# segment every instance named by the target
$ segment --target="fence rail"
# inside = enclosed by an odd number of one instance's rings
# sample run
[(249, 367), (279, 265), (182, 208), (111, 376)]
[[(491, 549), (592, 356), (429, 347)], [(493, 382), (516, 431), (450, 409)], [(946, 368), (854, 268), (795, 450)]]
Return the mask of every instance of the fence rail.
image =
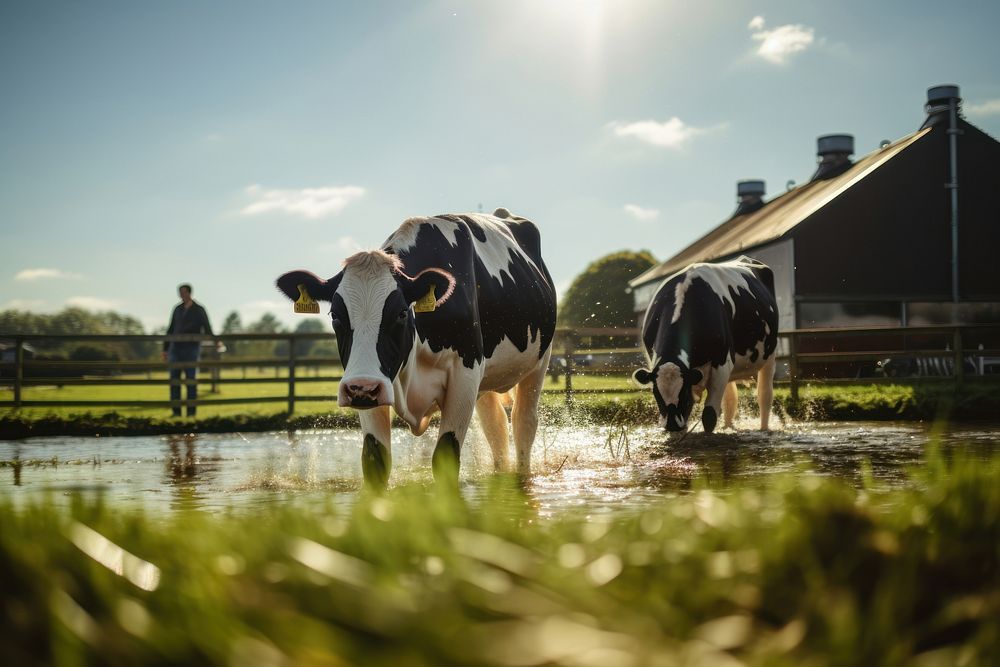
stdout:
[[(331, 333), (310, 334), (230, 334), (215, 336), (191, 335), (22, 335), (0, 336), (0, 342), (10, 342), (0, 362), (0, 385), (10, 386), (10, 400), (0, 400), (0, 408), (55, 407), (125, 407), (172, 408), (285, 402), (288, 412), (294, 412), (297, 402), (337, 400), (335, 395), (300, 393), (298, 386), (341, 380), (340, 359), (332, 356), (302, 356), (297, 352), (304, 341), (332, 341)], [(844, 369), (873, 367), (887, 360), (946, 359), (952, 371), (943, 377), (864, 377), (863, 382), (895, 382), (919, 380), (963, 382), (975, 378), (1000, 378), (1000, 324), (982, 325), (913, 327), (858, 327), (802, 329), (778, 333), (782, 343), (777, 359), (783, 367), (779, 383), (787, 384), (796, 401), (803, 382), (831, 383), (858, 382), (858, 377), (843, 377)], [(640, 347), (594, 348), (594, 339), (637, 342), (640, 330), (633, 328), (558, 328), (550, 372), (555, 378), (565, 378), (562, 388), (545, 388), (546, 393), (562, 393), (570, 403), (575, 395), (643, 391), (638, 387), (621, 385), (613, 387), (574, 386), (574, 379), (587, 377), (622, 378), (643, 362)], [(105, 344), (183, 342), (200, 342), (211, 354), (215, 344), (284, 343), (288, 352), (281, 356), (205, 358), (197, 362), (169, 362), (156, 359), (102, 359), (90, 361), (27, 358), (31, 344), (60, 344), (77, 342)], [(25, 389), (53, 386), (121, 387), (250, 385), (285, 385), (285, 391), (279, 395), (163, 400), (129, 398), (72, 400), (25, 398)], [(208, 372), (209, 377), (169, 378), (169, 372), (193, 368)], [(274, 372), (274, 377), (246, 377), (247, 369)], [(965, 372), (969, 357), (980, 360), (975, 375)], [(222, 371), (243, 370), (243, 377), (223, 377)], [(875, 339), (875, 349), (867, 349), (858, 339)], [(826, 368), (826, 375), (808, 369)], [(605, 358), (593, 364), (594, 356)], [(841, 377), (829, 370), (840, 369)]]

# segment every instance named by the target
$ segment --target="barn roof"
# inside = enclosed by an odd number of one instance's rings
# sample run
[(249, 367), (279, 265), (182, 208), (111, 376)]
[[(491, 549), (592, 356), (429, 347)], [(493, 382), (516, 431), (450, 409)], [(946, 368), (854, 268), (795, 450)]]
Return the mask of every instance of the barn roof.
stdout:
[(640, 275), (629, 283), (633, 288), (673, 274), (693, 262), (711, 261), (732, 256), (780, 238), (839, 196), (860, 182), (931, 132), (931, 127), (926, 126), (921, 129), (859, 159), (841, 174), (825, 180), (817, 179), (793, 188), (768, 202), (765, 206), (751, 213), (733, 216), (666, 261)]

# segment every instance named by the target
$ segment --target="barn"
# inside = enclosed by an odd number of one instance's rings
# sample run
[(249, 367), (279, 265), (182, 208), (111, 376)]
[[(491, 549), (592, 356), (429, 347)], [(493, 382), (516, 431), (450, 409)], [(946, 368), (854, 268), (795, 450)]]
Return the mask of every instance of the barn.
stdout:
[(810, 180), (766, 201), (763, 181), (742, 181), (737, 184), (738, 205), (732, 216), (669, 259), (630, 281), (640, 318), (661, 280), (693, 262), (723, 261), (747, 254), (769, 264), (774, 270), (781, 329), (854, 326), (1000, 323), (1000, 271), (997, 252), (1000, 247), (1000, 143), (962, 117), (958, 85), (941, 85), (928, 89), (925, 120), (914, 132), (852, 161), (855, 143), (851, 134), (824, 135), (817, 141), (818, 167)]

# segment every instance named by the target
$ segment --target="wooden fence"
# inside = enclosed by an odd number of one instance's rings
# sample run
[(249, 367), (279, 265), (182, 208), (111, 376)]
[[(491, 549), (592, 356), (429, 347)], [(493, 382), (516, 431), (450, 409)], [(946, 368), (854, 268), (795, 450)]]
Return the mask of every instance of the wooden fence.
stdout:
[[(0, 400), (0, 408), (57, 407), (119, 407), (172, 408), (263, 403), (285, 403), (288, 413), (294, 412), (298, 401), (337, 401), (336, 394), (297, 394), (297, 385), (340, 381), (342, 370), (337, 356), (298, 356), (297, 349), (303, 341), (331, 341), (332, 334), (237, 334), (213, 336), (115, 335), (81, 335), (61, 336), (19, 335), (0, 337), (11, 344), (0, 366), (0, 384), (11, 387), (11, 400)], [(780, 333), (778, 384), (787, 383), (795, 400), (803, 383), (945, 381), (961, 382), (976, 379), (1000, 379), (1000, 324), (994, 325), (798, 329)], [(545, 390), (564, 394), (568, 403), (578, 394), (638, 392), (645, 389), (620, 382), (643, 362), (636, 329), (612, 328), (557, 329), (551, 375), (564, 379), (564, 386)], [(100, 344), (161, 343), (166, 341), (233, 344), (260, 342), (285, 343), (288, 353), (282, 357), (202, 358), (199, 362), (169, 363), (156, 358), (84, 361), (27, 358), (26, 347), (36, 343), (95, 343)], [(268, 384), (285, 385), (276, 395), (172, 401), (143, 399), (89, 400), (24, 399), (24, 389), (41, 386), (184, 386), (194, 383), (203, 385)], [(942, 377), (857, 377), (857, 369), (876, 368), (888, 359), (944, 358), (950, 359), (954, 372)], [(592, 376), (619, 380), (614, 387), (574, 387), (574, 378)], [(157, 377), (167, 371), (196, 367), (204, 372), (196, 379)], [(245, 377), (246, 368), (275, 369), (274, 377)], [(969, 357), (980, 360), (976, 375), (970, 376), (965, 370)], [(221, 370), (244, 368), (244, 377), (222, 377)]]

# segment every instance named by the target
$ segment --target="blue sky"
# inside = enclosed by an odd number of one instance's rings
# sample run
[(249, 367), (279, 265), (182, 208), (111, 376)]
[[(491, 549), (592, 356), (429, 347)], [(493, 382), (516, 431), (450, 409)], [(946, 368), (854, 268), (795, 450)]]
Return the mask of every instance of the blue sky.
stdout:
[(533, 0), (422, 2), (55, 2), (6, 0), (0, 9), (0, 307), (52, 312), (70, 304), (134, 313), (149, 327), (164, 325), (180, 282), (189, 281), (217, 324), (233, 309), (251, 321), (269, 310), (291, 324), (297, 321), (272, 286), (277, 274), (297, 267), (332, 276), (347, 253), (380, 244), (404, 218), (414, 215), (509, 208), (538, 222), (549, 269), (562, 288), (594, 258), (613, 250), (647, 248), (664, 259), (726, 218), (735, 206), (735, 181), (744, 178), (766, 178), (769, 197), (814, 171), (816, 135), (835, 132), (854, 133), (859, 155), (918, 128), (928, 85), (960, 84), (968, 120), (1000, 137), (999, 2), (693, 2), (645, 0)]

